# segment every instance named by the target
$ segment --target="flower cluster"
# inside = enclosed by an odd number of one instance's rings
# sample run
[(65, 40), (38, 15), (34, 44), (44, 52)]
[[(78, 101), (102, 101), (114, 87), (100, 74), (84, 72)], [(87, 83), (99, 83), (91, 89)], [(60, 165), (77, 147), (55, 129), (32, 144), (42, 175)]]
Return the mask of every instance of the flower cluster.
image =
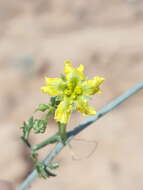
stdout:
[(89, 106), (88, 103), (90, 96), (101, 92), (100, 87), (100, 86), (103, 82), (105, 79), (101, 77), (97, 76), (93, 77), (93, 79), (89, 80), (85, 77), (84, 72), (84, 67), (85, 66), (81, 65), (77, 68), (73, 67), (71, 62), (69, 61), (65, 61), (64, 64), (65, 65), (64, 72), (65, 74), (60, 77), (62, 78), (49, 78), (45, 77), (45, 85), (41, 89), (43, 93), (48, 94), (51, 96), (57, 96), (59, 101), (59, 103), (55, 111), (55, 115), (54, 117), (56, 121), (64, 124), (68, 123), (71, 114), (73, 110), (77, 110), (83, 114), (90, 115), (95, 115), (96, 113), (95, 109)]

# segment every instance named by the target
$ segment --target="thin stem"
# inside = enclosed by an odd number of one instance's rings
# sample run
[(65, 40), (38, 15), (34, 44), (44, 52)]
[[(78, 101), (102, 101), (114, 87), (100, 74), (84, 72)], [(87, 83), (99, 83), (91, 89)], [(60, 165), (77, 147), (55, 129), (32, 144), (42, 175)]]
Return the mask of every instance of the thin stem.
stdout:
[(56, 134), (50, 137), (44, 141), (38, 144), (31, 147), (32, 150), (35, 151), (36, 151), (46, 146), (46, 145), (55, 143), (59, 141), (59, 136), (57, 132)]
[[(88, 126), (109, 112), (114, 108), (118, 106), (118, 105), (122, 103), (131, 96), (143, 88), (143, 81), (139, 83), (120, 96), (115, 99), (115, 100), (108, 104), (99, 111), (96, 115), (96, 116), (91, 117), (86, 121), (77, 126), (76, 128), (69, 132), (68, 131), (67, 137), (68, 135), (67, 143), (71, 141), (73, 137), (79, 133), (83, 130)], [(59, 142), (55, 147), (47, 156), (43, 162), (48, 165), (55, 157), (64, 147), (64, 144)], [(36, 170), (33, 170), (31, 173), (24, 181), (17, 190), (27, 190), (32, 183), (37, 177), (37, 173)]]
[(59, 135), (61, 139), (63, 144), (65, 145), (67, 139), (66, 128), (66, 124), (60, 123), (58, 123), (59, 131)]
[(59, 131), (59, 132), (50, 137), (42, 142), (38, 144), (31, 147), (32, 150), (35, 151), (36, 151), (48, 145), (48, 144), (52, 144), (60, 141), (60, 137), (62, 141), (65, 145), (65, 143), (67, 139), (66, 129), (66, 125), (61, 123), (58, 123)]
[(28, 147), (31, 148), (31, 146), (27, 139), (22, 136), (21, 137), (21, 138)]

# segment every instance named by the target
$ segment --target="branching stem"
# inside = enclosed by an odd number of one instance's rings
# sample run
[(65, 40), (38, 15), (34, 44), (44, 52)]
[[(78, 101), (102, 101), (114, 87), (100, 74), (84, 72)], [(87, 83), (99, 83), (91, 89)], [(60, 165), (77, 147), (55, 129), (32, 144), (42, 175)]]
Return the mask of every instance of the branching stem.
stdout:
[[(109, 112), (114, 108), (118, 106), (118, 105), (122, 103), (131, 96), (138, 92), (139, 90), (143, 89), (143, 81), (136, 85), (120, 96), (115, 99), (115, 100), (108, 104), (99, 111), (95, 116), (91, 117), (86, 121), (82, 123), (76, 127), (71, 131), (67, 133), (67, 137), (66, 145), (70, 140), (71, 142), (72, 138), (78, 134), (87, 127), (91, 124), (99, 119)], [(44, 163), (48, 165), (55, 157), (64, 147), (65, 146), (63, 143), (59, 142), (55, 147), (47, 156), (43, 162)], [(37, 171), (35, 170), (33, 170), (30, 175), (26, 178), (17, 190), (27, 190), (32, 183), (37, 177)]]
[(38, 144), (31, 147), (32, 150), (35, 151), (36, 151), (48, 145), (48, 144), (52, 144), (60, 141), (59, 138), (59, 136), (57, 132), (56, 134), (50, 137), (44, 141)]

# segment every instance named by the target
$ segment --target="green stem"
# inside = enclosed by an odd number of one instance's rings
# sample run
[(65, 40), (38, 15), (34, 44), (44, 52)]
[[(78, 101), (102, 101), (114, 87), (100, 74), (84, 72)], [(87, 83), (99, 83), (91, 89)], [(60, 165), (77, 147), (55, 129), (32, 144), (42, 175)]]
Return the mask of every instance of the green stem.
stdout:
[(58, 123), (59, 130), (59, 134), (63, 144), (65, 145), (66, 144), (67, 136), (66, 131), (66, 127), (67, 125), (62, 123)]
[(57, 132), (56, 134), (47, 139), (39, 144), (36, 145), (31, 147), (32, 150), (35, 151), (36, 151), (44, 147), (49, 144), (53, 144), (54, 143), (59, 142), (59, 136)]
[(43, 118), (43, 120), (47, 120), (48, 121), (51, 116), (53, 113), (54, 112), (49, 111)]
[(27, 139), (22, 136), (21, 137), (21, 138), (28, 147), (31, 148), (31, 146)]

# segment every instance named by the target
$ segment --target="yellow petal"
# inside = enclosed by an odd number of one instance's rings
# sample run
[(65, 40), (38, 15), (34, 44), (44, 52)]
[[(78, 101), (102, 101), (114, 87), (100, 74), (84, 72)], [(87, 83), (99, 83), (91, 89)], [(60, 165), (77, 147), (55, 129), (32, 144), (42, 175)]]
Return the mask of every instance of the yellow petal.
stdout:
[(69, 121), (72, 110), (72, 105), (69, 103), (65, 101), (62, 101), (58, 106), (55, 113), (55, 120), (61, 123), (64, 123), (65, 124)]
[(89, 106), (89, 105), (85, 103), (81, 105), (78, 105), (77, 110), (82, 113), (86, 115), (96, 115), (96, 113), (95, 109)]
[(76, 68), (72, 66), (72, 62), (68, 61), (66, 61), (64, 62), (65, 66), (64, 73), (65, 71), (67, 80), (71, 80), (69, 81), (73, 80), (75, 81), (84, 80), (85, 79), (84, 72), (83, 74), (84, 70), (84, 66), (82, 65), (81, 65), (77, 68)]
[(105, 80), (105, 78), (97, 76), (95, 77), (94, 78), (94, 79), (96, 83), (97, 86), (101, 85)]
[(62, 79), (58, 78), (49, 78), (45, 77), (45, 86), (41, 88), (42, 92), (45, 93), (49, 94), (49, 95), (53, 96), (61, 94), (63, 90), (65, 85)]
[(81, 80), (84, 80), (85, 78), (84, 71), (84, 67), (81, 63), (80, 66), (76, 69), (79, 77), (80, 77)]
[(83, 82), (82, 86), (83, 90), (83, 93), (86, 95), (92, 95), (96, 93), (101, 93), (100, 86), (104, 81), (105, 79), (102, 77), (97, 76), (95, 77), (91, 80), (86, 80), (88, 81)]
[(83, 73), (84, 71), (84, 67), (81, 63), (80, 66), (76, 69), (80, 72)]
[(64, 67), (64, 72), (67, 74), (74, 72), (75, 68), (72, 66), (72, 62), (71, 62), (67, 60), (68, 61), (64, 61), (65, 69)]
[(77, 103), (77, 110), (82, 113), (86, 115), (96, 115), (96, 113), (95, 109), (89, 106), (87, 102), (87, 101), (82, 98), (80, 98)]

